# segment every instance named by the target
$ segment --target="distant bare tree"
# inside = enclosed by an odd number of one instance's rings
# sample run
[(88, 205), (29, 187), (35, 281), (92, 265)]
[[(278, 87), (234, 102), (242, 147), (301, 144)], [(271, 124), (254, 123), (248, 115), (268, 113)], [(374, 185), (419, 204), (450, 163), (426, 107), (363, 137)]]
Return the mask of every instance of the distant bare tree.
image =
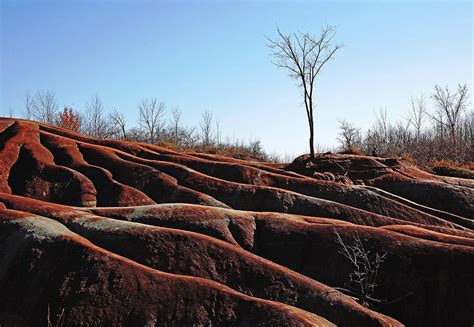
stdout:
[(392, 125), (391, 123), (388, 127), (388, 135), (387, 142), (385, 147), (385, 151), (387, 155), (391, 154), (397, 156), (403, 156), (409, 153), (410, 149), (410, 145), (413, 138), (413, 134), (410, 130), (410, 122), (408, 122), (401, 120)]
[(314, 147), (314, 112), (315, 104), (314, 100), (315, 82), (323, 67), (343, 45), (341, 44), (332, 45), (331, 43), (336, 31), (335, 27), (331, 26), (326, 26), (322, 28), (319, 36), (315, 37), (307, 33), (296, 33), (285, 35), (278, 29), (279, 40), (273, 40), (267, 37), (268, 45), (273, 51), (272, 55), (275, 59), (274, 63), (277, 67), (286, 69), (290, 77), (296, 79), (303, 92), (303, 96), (308, 122), (310, 134), (309, 140), (310, 154), (313, 159), (315, 154)]
[(453, 145), (456, 147), (456, 136), (462, 114), (466, 108), (469, 96), (468, 89), (466, 84), (463, 85), (459, 84), (457, 89), (453, 94), (449, 89), (447, 85), (443, 88), (437, 85), (435, 87), (435, 91), (432, 97), (434, 100), (437, 110), (438, 115), (431, 117), (439, 123), (447, 128)]
[(183, 134), (182, 145), (190, 148), (194, 147), (198, 144), (199, 140), (199, 135), (197, 129), (194, 127), (187, 127), (183, 129)]
[(337, 139), (340, 143), (344, 149), (349, 149), (353, 148), (360, 143), (360, 129), (355, 127), (354, 125), (350, 123), (343, 119), (344, 120), (338, 120), (339, 124), (339, 136)]
[(465, 127), (465, 143), (470, 145), (469, 153), (468, 157), (471, 162), (474, 161), (474, 113), (471, 109), (471, 111), (469, 111), (465, 118), (464, 129)]
[(285, 163), (293, 161), (294, 158), (293, 158), (290, 160), (284, 161), (289, 158), (283, 158), (275, 152), (273, 152), (268, 155), (267, 154), (267, 159), (269, 162), (276, 163)]
[(173, 141), (177, 144), (178, 148), (181, 144), (181, 119), (182, 113), (178, 107), (173, 107), (172, 112), (171, 124), (172, 136)]
[(96, 94), (91, 97), (90, 101), (86, 105), (85, 120), (83, 126), (85, 134), (94, 137), (103, 139), (111, 136), (111, 127), (104, 110), (103, 102), (99, 96)]
[(256, 139), (254, 140), (250, 140), (248, 147), (250, 151), (253, 155), (261, 155), (263, 152), (263, 148), (260, 140)]
[(29, 90), (27, 90), (25, 94), (24, 103), (24, 115), (26, 119), (31, 119), (33, 114), (33, 110), (34, 98), (31, 94)]
[(51, 92), (51, 91), (39, 90), (31, 101), (31, 111), (30, 113), (34, 119), (40, 122), (52, 124), (54, 123), (56, 118), (57, 112), (57, 106), (54, 93)]
[(367, 154), (374, 156), (382, 156), (386, 155), (389, 141), (389, 135), (390, 123), (387, 116), (387, 109), (381, 107), (378, 112), (375, 113), (376, 120), (375, 121), (371, 128), (367, 131), (362, 143), (364, 147)]
[(378, 113), (376, 113), (376, 117), (375, 128), (379, 133), (383, 143), (387, 143), (388, 139), (390, 123), (387, 114), (387, 108), (385, 107), (380, 107)]
[(137, 142), (145, 142), (147, 141), (147, 137), (142, 129), (137, 127), (134, 127), (128, 130), (127, 131), (127, 140)]
[(206, 110), (202, 114), (202, 119), (200, 123), (200, 130), (202, 145), (205, 146), (209, 146), (213, 144), (214, 143), (214, 139), (213, 122), (213, 115), (211, 111)]
[(125, 116), (114, 108), (113, 112), (109, 114), (109, 119), (114, 129), (119, 130), (124, 141), (127, 137), (126, 132), (126, 121)]
[(166, 109), (166, 106), (164, 102), (159, 102), (155, 96), (154, 98), (146, 99), (141, 100), (138, 106), (139, 112), (139, 124), (140, 128), (144, 131), (147, 136), (147, 141), (150, 143), (155, 144), (158, 140), (160, 134), (164, 127), (164, 122), (163, 124), (162, 117)]
[(221, 134), (220, 123), (217, 119), (215, 122), (215, 134), (216, 146), (219, 147), (221, 146)]
[(377, 112), (375, 121), (367, 132), (361, 136), (360, 148), (368, 155), (386, 157), (401, 157), (406, 160), (411, 161), (424, 168), (430, 169), (434, 166), (447, 161), (454, 165), (469, 164), (474, 156), (474, 126), (473, 121), (474, 113), (470, 107), (468, 90), (466, 85), (459, 85), (454, 93), (447, 87), (443, 88), (436, 86), (433, 97), (434, 103), (434, 108), (430, 108), (426, 98), (423, 94), (417, 97), (411, 95), (410, 100), (411, 106), (405, 119), (393, 122), (389, 121), (386, 108), (382, 108)]
[(410, 96), (410, 102), (411, 106), (410, 108), (409, 115), (406, 120), (412, 125), (415, 130), (416, 136), (418, 138), (420, 137), (424, 121), (427, 114), (426, 100), (424, 94), (422, 94), (418, 97)]
[(8, 112), (9, 118), (13, 118), (15, 114), (15, 111), (13, 107), (11, 106), (9, 106), (9, 108)]

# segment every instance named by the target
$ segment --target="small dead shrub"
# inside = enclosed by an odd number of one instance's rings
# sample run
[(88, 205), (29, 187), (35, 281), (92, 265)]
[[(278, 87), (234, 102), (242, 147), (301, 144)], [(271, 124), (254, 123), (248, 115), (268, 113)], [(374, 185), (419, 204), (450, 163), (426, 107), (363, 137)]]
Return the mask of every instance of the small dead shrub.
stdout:
[(430, 164), (431, 171), (438, 175), (453, 177), (463, 178), (470, 179), (474, 179), (474, 165), (473, 161), (468, 164), (459, 164), (454, 162), (446, 161), (437, 161)]
[(407, 152), (406, 152), (401, 155), (401, 159), (412, 164), (416, 164), (415, 160), (411, 154)]
[(360, 155), (364, 155), (364, 151), (361, 149), (360, 148), (351, 146), (352, 147), (348, 147), (337, 153), (343, 154)]
[(346, 291), (352, 295), (356, 296), (359, 302), (364, 306), (369, 307), (373, 304), (382, 302), (382, 301), (373, 297), (377, 284), (377, 276), (380, 269), (386, 258), (387, 253), (380, 254), (377, 252), (373, 253), (365, 248), (363, 243), (358, 233), (356, 232), (351, 243), (344, 241), (338, 232), (334, 230), (336, 237), (336, 242), (340, 247), (338, 252), (344, 256), (351, 264), (353, 270), (349, 273), (349, 280), (346, 284), (347, 289), (341, 289), (342, 291)]

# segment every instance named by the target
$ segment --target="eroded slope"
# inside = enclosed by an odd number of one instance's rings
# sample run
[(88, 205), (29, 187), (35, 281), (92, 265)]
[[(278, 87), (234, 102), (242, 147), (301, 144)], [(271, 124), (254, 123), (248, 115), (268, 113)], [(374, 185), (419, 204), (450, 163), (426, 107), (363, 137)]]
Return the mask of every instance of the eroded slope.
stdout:
[[(433, 176), (403, 162), (379, 158), (333, 155), (322, 156), (309, 166), (303, 157), (288, 166), (251, 162), (195, 153), (179, 153), (150, 145), (110, 140), (97, 140), (54, 127), (23, 120), (0, 119), (0, 287), (7, 295), (0, 298), (1, 319), (33, 324), (46, 319), (48, 303), (53, 309), (53, 319), (63, 308), (66, 325), (94, 323), (140, 325), (173, 321), (177, 325), (307, 325), (394, 326), (403, 323), (410, 325), (449, 325), (470, 326), (474, 321), (474, 245), (473, 216), (474, 194), (472, 181)], [(335, 242), (335, 230), (348, 244), (354, 235), (360, 235), (368, 249), (388, 255), (379, 276), (376, 297), (382, 300), (376, 309), (381, 313), (363, 307), (353, 298), (336, 290), (343, 288), (352, 269)]]

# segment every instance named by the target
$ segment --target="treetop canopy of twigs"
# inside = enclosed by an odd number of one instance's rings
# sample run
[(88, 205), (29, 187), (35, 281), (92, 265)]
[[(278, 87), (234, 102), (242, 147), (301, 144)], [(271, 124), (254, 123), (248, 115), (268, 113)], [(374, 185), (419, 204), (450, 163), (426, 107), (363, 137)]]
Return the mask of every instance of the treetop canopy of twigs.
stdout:
[(275, 59), (273, 63), (278, 67), (287, 69), (289, 72), (289, 76), (295, 79), (299, 79), (301, 84), (307, 84), (309, 93), (316, 77), (320, 72), (325, 63), (332, 59), (337, 50), (343, 47), (343, 44), (332, 45), (332, 41), (336, 33), (336, 27), (328, 25), (322, 27), (320, 36), (316, 37), (308, 33), (297, 32), (289, 34), (284, 34), (279, 28), (277, 30), (280, 40), (276, 41), (266, 36), (268, 43), (268, 47), (273, 50), (272, 54)]

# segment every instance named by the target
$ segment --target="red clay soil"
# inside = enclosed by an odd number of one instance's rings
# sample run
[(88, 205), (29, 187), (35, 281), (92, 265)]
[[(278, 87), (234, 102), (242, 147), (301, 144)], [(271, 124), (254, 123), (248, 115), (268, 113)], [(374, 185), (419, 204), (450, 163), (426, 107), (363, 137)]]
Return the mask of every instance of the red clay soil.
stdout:
[[(50, 321), (64, 319), (64, 325), (175, 325), (382, 326), (472, 326), (474, 321), (474, 182), (470, 180), (431, 175), (401, 160), (349, 155), (320, 155), (313, 161), (304, 156), (287, 165), (277, 165), (192, 153), (180, 153), (151, 145), (112, 140), (98, 140), (51, 126), (29, 121), (0, 118), (0, 325), (46, 325), (50, 306)], [(378, 276), (374, 297), (382, 301), (369, 309), (358, 303), (357, 298), (343, 293), (352, 269), (336, 241), (335, 230), (348, 245), (357, 234), (372, 253), (388, 253)]]

